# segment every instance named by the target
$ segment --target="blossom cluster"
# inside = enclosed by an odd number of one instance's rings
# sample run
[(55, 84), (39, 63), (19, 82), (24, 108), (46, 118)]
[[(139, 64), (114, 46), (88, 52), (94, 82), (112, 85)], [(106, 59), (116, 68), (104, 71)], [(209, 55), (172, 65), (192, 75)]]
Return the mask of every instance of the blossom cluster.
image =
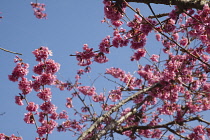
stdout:
[(34, 13), (34, 14), (36, 17), (36, 18), (40, 19), (45, 18), (46, 20), (47, 14), (42, 12), (46, 11), (45, 10), (45, 4), (39, 3), (35, 3), (31, 2), (31, 5), (33, 9)]

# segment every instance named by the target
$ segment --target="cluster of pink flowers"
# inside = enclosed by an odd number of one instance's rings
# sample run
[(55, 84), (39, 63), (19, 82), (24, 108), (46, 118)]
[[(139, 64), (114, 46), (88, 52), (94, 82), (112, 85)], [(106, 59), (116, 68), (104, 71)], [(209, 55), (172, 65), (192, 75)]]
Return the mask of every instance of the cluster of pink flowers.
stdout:
[(42, 12), (46, 11), (45, 10), (45, 4), (39, 3), (35, 3), (31, 2), (31, 5), (34, 11), (34, 16), (35, 14), (36, 18), (40, 19), (45, 18), (46, 20), (47, 14)]
[(77, 87), (79, 91), (85, 95), (87, 95), (92, 96), (98, 94), (94, 91), (96, 90), (95, 87), (85, 86), (80, 86), (78, 87)]
[(16, 55), (17, 59), (16, 57), (15, 62), (17, 62), (16, 66), (13, 70), (12, 74), (8, 76), (9, 80), (15, 82), (17, 82), (19, 78), (22, 78), (28, 74), (28, 72), (29, 64), (25, 63), (22, 62), (22, 59), (21, 59), (17, 56)]
[(124, 11), (125, 13), (126, 4), (124, 2), (120, 5), (117, 5), (117, 4), (113, 2), (108, 0), (105, 0), (103, 1), (104, 5), (104, 12), (107, 18), (113, 20), (111, 21), (116, 21), (122, 18), (123, 16)]
[[(129, 41), (126, 36), (123, 36), (120, 34), (120, 31), (117, 30), (115, 30), (113, 34), (112, 45), (117, 48), (120, 47), (127, 46), (129, 42)], [(122, 32), (126, 32), (125, 31), (121, 31)]]
[(91, 57), (92, 59), (95, 55), (94, 51), (93, 53), (93, 48), (89, 48), (87, 44), (84, 44), (83, 50), (85, 51), (81, 52), (76, 52), (76, 58), (79, 62), (78, 65), (82, 66), (86, 66), (92, 64)]
[(106, 98), (104, 94), (102, 93), (99, 95), (94, 95), (92, 96), (92, 100), (95, 102), (101, 102), (105, 101)]
[(145, 49), (139, 49), (133, 54), (135, 55), (131, 56), (131, 61), (137, 60), (138, 62), (138, 60), (146, 55), (146, 53)]
[[(39, 115), (39, 121), (41, 124), (41, 126), (37, 128), (37, 132), (39, 135), (39, 137), (43, 137), (43, 135), (52, 133), (53, 129), (57, 127), (57, 123), (53, 120), (55, 120), (59, 118), (64, 118), (65, 114), (64, 113), (58, 114), (56, 112), (57, 107), (51, 102), (52, 95), (51, 90), (50, 88), (45, 88), (45, 85), (50, 85), (55, 84), (56, 80), (56, 76), (54, 75), (60, 68), (60, 64), (59, 64), (48, 58), (53, 53), (46, 47), (42, 46), (34, 51), (33, 50), (33, 54), (35, 55), (37, 61), (39, 62), (37, 66), (36, 67), (35, 65), (33, 70), (35, 74), (38, 74), (38, 76), (32, 76), (33, 80), (34, 81), (30, 81), (25, 78), (25, 77), (28, 73), (28, 69), (29, 65), (25, 63), (21, 62), (23, 60), (18, 57), (16, 57), (15, 61), (17, 64), (13, 71), (11, 75), (9, 75), (9, 79), (14, 82), (18, 81), (19, 83), (19, 89), (23, 92), (18, 95), (20, 96), (15, 96), (15, 100), (16, 104), (21, 105), (23, 105), (23, 101), (29, 94), (32, 90), (33, 89), (38, 92), (37, 96), (44, 101), (43, 104), (39, 105), (34, 103), (35, 102), (26, 102), (27, 104), (26, 111), (27, 109), (28, 113), (25, 113), (24, 121), (29, 124), (33, 124), (36, 123), (35, 116)], [(45, 119), (48, 117), (49, 117), (46, 121)], [(40, 113), (38, 109), (42, 110), (40, 111)], [(52, 120), (49, 120), (50, 117)], [(68, 117), (67, 114), (66, 117)]]
[(120, 89), (116, 89), (118, 90), (111, 90), (109, 96), (109, 97), (111, 100), (111, 101), (115, 102), (121, 99), (122, 97), (121, 98), (122, 94), (122, 93)]
[[(210, 27), (209, 29), (210, 10), (209, 6), (205, 5), (203, 10), (200, 10), (196, 13), (193, 9), (188, 10), (178, 18), (177, 9), (169, 13), (169, 18), (160, 24), (151, 18), (147, 18), (143, 19), (137, 15), (134, 15), (134, 19), (126, 24), (130, 29), (118, 28), (124, 24), (121, 20), (125, 11), (126, 5), (124, 2), (120, 3), (120, 1), (114, 2), (110, 0), (104, 0), (104, 12), (107, 19), (110, 19), (113, 29), (113, 37), (108, 36), (103, 39), (99, 45), (99, 50), (95, 51), (86, 44), (83, 46), (83, 52), (76, 52), (76, 57), (79, 66), (88, 66), (84, 69), (79, 69), (75, 77), (76, 81), (74, 84), (67, 82), (65, 83), (58, 80), (55, 74), (60, 68), (60, 64), (48, 58), (53, 53), (46, 47), (42, 46), (33, 52), (38, 63), (32, 70), (37, 76), (32, 76), (32, 82), (25, 77), (28, 73), (28, 69), (29, 65), (25, 63), (18, 57), (14, 60), (17, 64), (9, 78), (12, 82), (19, 82), (18, 85), (21, 92), (15, 99), (16, 104), (23, 105), (23, 102), (32, 90), (36, 91), (38, 98), (42, 100), (42, 104), (38, 105), (33, 102), (27, 102), (26, 111), (24, 121), (29, 124), (36, 124), (36, 116), (41, 124), (37, 129), (38, 136), (43, 140), (44, 135), (48, 135), (57, 127), (57, 131), (71, 131), (75, 133), (82, 133), (87, 121), (90, 124), (95, 121), (95, 117), (100, 117), (91, 109), (92, 103), (101, 105), (104, 113), (116, 106), (108, 103), (116, 102), (116, 104), (136, 91), (140, 91), (146, 87), (159, 83), (156, 87), (148, 91), (143, 92), (127, 104), (130, 106), (138, 106), (135, 112), (130, 108), (121, 108), (120, 116), (117, 111), (115, 119), (121, 118), (127, 114), (132, 112), (133, 113), (118, 126), (122, 128), (121, 134), (128, 136), (132, 140), (137, 139), (137, 135), (149, 138), (161, 138), (165, 130), (169, 130), (176, 135), (182, 135), (188, 139), (194, 139), (196, 140), (205, 139), (205, 135), (210, 136), (210, 129), (202, 125), (197, 126), (189, 133), (182, 129), (182, 125), (187, 128), (188, 121), (199, 113), (210, 109), (210, 85), (208, 80), (210, 53)], [(134, 50), (134, 53), (131, 57), (131, 61), (137, 61), (144, 57), (149, 58), (152, 63), (144, 66), (139, 65), (136, 76), (126, 72), (119, 68), (107, 68), (105, 74), (109, 74), (123, 82), (124, 84), (109, 92), (109, 94), (104, 93), (96, 94), (96, 88), (92, 86), (84, 86), (77, 81), (82, 80), (82, 74), (90, 72), (90, 66), (94, 61), (98, 63), (104, 63), (108, 62), (107, 54), (109, 54), (112, 47), (117, 48), (127, 46), (130, 42), (130, 48)], [(73, 108), (73, 98), (80, 99), (84, 106), (78, 112), (75, 108), (75, 115), (79, 116), (80, 120), (70, 120), (66, 110), (59, 113), (56, 112), (57, 108), (51, 101), (52, 97), (52, 92), (50, 88), (45, 87), (49, 85), (55, 85), (62, 90), (74, 90), (72, 97), (68, 97), (65, 104), (67, 108)], [(150, 56), (145, 47), (148, 35), (153, 31), (156, 33), (156, 38), (163, 46), (163, 51), (167, 57), (165, 62), (158, 60), (160, 55), (154, 54)], [(39, 18), (46, 18), (44, 4), (32, 3), (35, 15)], [(103, 124), (107, 124), (112, 120), (112, 116), (107, 116), (94, 131), (97, 132), (104, 128)], [(170, 116), (171, 122), (165, 124), (160, 117), (161, 115)], [(201, 45), (194, 48), (189, 45), (195, 38)], [(174, 124), (181, 126), (177, 128), (177, 134), (169, 129), (175, 129)], [(62, 124), (58, 125), (56, 119), (63, 119)], [(136, 129), (132, 126), (146, 126), (142, 129)], [(175, 139), (175, 136), (172, 134), (168, 136), (169, 140)], [(0, 134), (0, 139), (7, 138), (4, 134)], [(90, 138), (94, 133), (89, 133), (85, 138)], [(89, 97), (90, 105), (84, 99)], [(201, 125), (203, 123), (210, 124), (200, 120)], [(180, 27), (177, 27), (176, 19), (177, 20)], [(130, 126), (134, 130), (127, 130)], [(128, 92), (124, 94), (127, 89)]]
[(5, 134), (1, 133), (0, 134), (0, 140), (23, 140), (23, 138), (22, 137), (18, 137), (13, 134), (10, 136), (6, 136)]

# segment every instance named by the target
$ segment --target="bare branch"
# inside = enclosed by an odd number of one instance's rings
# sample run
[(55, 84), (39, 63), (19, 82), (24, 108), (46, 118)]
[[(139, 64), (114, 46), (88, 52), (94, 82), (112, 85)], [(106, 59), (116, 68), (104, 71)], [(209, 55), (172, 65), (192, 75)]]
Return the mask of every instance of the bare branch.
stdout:
[(23, 54), (19, 53), (7, 50), (8, 49), (0, 48), (1, 50), (11, 53), (21, 55)]

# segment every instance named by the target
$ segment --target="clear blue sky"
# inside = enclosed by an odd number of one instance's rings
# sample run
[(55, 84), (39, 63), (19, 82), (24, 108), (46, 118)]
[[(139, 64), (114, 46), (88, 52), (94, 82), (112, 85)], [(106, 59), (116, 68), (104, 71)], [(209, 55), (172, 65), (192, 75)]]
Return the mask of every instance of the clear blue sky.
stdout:
[[(83, 1), (79, 0), (75, 1), (64, 0), (60, 1), (56, 0), (38, 0), (38, 2), (46, 4), (46, 12), (48, 15), (48, 19), (38, 19), (33, 15), (33, 11), (29, 0), (0, 0), (0, 11), (3, 18), (0, 23), (0, 47), (23, 54), (21, 58), (32, 67), (37, 64), (34, 57), (31, 52), (35, 49), (41, 46), (48, 46), (53, 51), (53, 55), (52, 59), (61, 64), (61, 69), (58, 74), (58, 78), (62, 80), (73, 80), (77, 69), (79, 69), (74, 57), (70, 57), (69, 54), (73, 54), (77, 51), (81, 51), (84, 44), (88, 44), (90, 47), (97, 48), (101, 40), (108, 35), (112, 35), (112, 29), (107, 25), (100, 22), (104, 17), (102, 0), (95, 0)], [(14, 102), (14, 98), (19, 92), (17, 84), (8, 80), (7, 76), (11, 74), (12, 70), (15, 65), (13, 62), (14, 54), (8, 53), (0, 50), (0, 63), (1, 67), (0, 72), (0, 87), (1, 91), (0, 96), (0, 113), (6, 112), (0, 118), (0, 133), (4, 133), (7, 135), (13, 134), (22, 136), (26, 140), (31, 140), (38, 135), (35, 132), (35, 126), (26, 124), (23, 121), (24, 113), (26, 112), (25, 107), (16, 105)], [(130, 63), (129, 59), (133, 52), (128, 47), (121, 49), (112, 49), (110, 55), (108, 55), (111, 61), (109, 63), (101, 65), (92, 65), (95, 66), (92, 70), (93, 73), (91, 79), (93, 80), (97, 77), (99, 73), (104, 73), (106, 67), (120, 67), (132, 73), (136, 70), (136, 63)], [(53, 97), (52, 101), (59, 107), (57, 112), (59, 112), (65, 109), (64, 104), (65, 98), (70, 96), (70, 92), (62, 92), (53, 87)], [(58, 133), (56, 132), (49, 136), (50, 140), (56, 140), (61, 139), (63, 140), (76, 139), (71, 137), (73, 133)], [(97, 91), (102, 92), (104, 88), (109, 89), (115, 86), (111, 86), (112, 83), (104, 82), (99, 82), (95, 81), (95, 86), (98, 87)], [(151, 15), (151, 13), (146, 5), (142, 4), (136, 5), (137, 8), (138, 6), (143, 14)], [(168, 9), (162, 9), (162, 6), (156, 6), (154, 9), (157, 13), (168, 12)], [(150, 41), (148, 45), (151, 51), (157, 46), (156, 42)], [(32, 92), (29, 98), (30, 101), (37, 101), (36, 93)], [(85, 85), (91, 85), (91, 81), (87, 79)], [(30, 71), (28, 78), (29, 78), (34, 74)], [(70, 112), (69, 116), (75, 117)], [(104, 80), (103, 78), (99, 78), (99, 81)], [(160, 45), (157, 50), (160, 51)], [(130, 11), (129, 15), (133, 15)]]

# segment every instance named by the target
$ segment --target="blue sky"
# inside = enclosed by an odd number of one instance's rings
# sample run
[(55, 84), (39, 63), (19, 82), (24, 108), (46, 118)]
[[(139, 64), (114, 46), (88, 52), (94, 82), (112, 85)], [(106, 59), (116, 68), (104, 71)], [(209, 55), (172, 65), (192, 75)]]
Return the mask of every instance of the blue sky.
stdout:
[[(73, 80), (76, 73), (76, 70), (80, 68), (75, 60), (75, 57), (70, 57), (69, 55), (82, 50), (83, 44), (88, 44), (90, 47), (97, 48), (101, 40), (108, 35), (112, 35), (112, 28), (109, 28), (107, 24), (102, 24), (101, 21), (104, 17), (103, 10), (103, 4), (101, 0), (83, 1), (74, 1), (64, 0), (60, 1), (56, 0), (38, 0), (38, 2), (46, 4), (46, 13), (49, 15), (47, 20), (43, 19), (41, 20), (34, 17), (32, 8), (29, 3), (32, 1), (24, 0), (20, 1), (14, 0), (1, 0), (0, 5), (0, 11), (3, 18), (0, 23), (1, 38), (0, 47), (16, 52), (22, 53), (21, 58), (32, 67), (37, 64), (34, 57), (31, 52), (35, 49), (41, 46), (48, 46), (53, 53), (52, 59), (61, 64), (61, 69), (57, 75), (62, 80)], [(14, 102), (14, 97), (20, 92), (16, 83), (9, 81), (7, 77), (12, 71), (15, 65), (13, 62), (14, 54), (8, 53), (0, 50), (1, 65), (0, 74), (0, 87), (1, 91), (0, 96), (0, 107), (1, 105), (0, 113), (6, 112), (0, 118), (0, 133), (4, 133), (7, 135), (13, 134), (22, 136), (26, 140), (33, 139), (37, 136), (35, 132), (35, 126), (26, 124), (23, 121), (25, 111), (25, 107), (16, 105)], [(98, 65), (93, 65), (92, 70), (91, 80), (87, 76), (84, 84), (91, 85), (91, 81), (95, 79), (99, 76), (99, 73), (104, 73), (106, 67), (120, 67), (132, 73), (138, 68), (136, 62), (130, 63), (130, 57), (133, 52), (127, 47), (120, 49), (112, 49), (110, 55), (108, 55), (110, 62), (106, 64)], [(53, 87), (53, 102), (60, 107), (58, 112), (65, 109), (64, 104), (65, 98), (69, 96), (70, 92), (62, 92)], [(103, 88), (109, 89), (115, 86), (108, 82), (99, 82), (104, 79), (100, 77), (94, 84), (99, 92), (103, 92)], [(50, 140), (55, 140), (59, 139), (66, 140), (72, 137), (72, 133), (59, 133), (55, 132), (50, 136)], [(152, 41), (148, 42), (149, 50), (152, 52), (156, 47), (158, 51), (160, 51), (160, 43), (159, 45), (154, 41), (154, 37), (150, 37)], [(144, 15), (151, 15), (151, 13), (146, 5), (142, 4), (133, 5), (139, 8)], [(171, 7), (167, 8), (162, 6), (155, 6), (154, 9), (157, 13), (168, 12)], [(37, 101), (36, 93), (34, 92), (30, 95), (29, 100), (33, 101)], [(30, 71), (28, 78), (29, 78), (34, 74)], [(132, 12), (128, 12), (128, 15), (133, 15)], [(71, 110), (69, 116), (73, 116)], [(134, 17), (130, 16), (131, 20)]]

